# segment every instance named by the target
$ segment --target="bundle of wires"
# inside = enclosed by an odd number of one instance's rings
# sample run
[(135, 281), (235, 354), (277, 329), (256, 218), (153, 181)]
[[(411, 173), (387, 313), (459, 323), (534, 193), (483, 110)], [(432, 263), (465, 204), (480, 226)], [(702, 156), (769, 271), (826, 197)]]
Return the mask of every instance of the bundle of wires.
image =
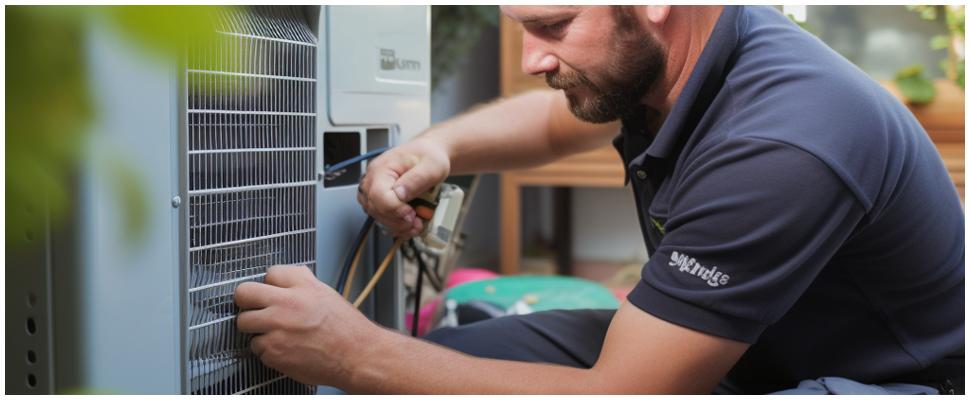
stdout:
[(363, 243), (365, 242), (374, 223), (373, 217), (368, 216), (356, 237), (354, 241), (355, 245), (348, 249), (348, 254), (345, 255), (344, 261), (335, 288), (338, 293), (343, 293), (350, 274), (353, 261), (359, 257), (363, 247)]
[(431, 269), (426, 265), (422, 252), (415, 243), (415, 239), (411, 239), (408, 243), (418, 266), (418, 272), (415, 285), (414, 310), (412, 316), (412, 336), (416, 337), (418, 333), (418, 322), (420, 311), (421, 299), (423, 284), (423, 277), (427, 276), (429, 282), (436, 291), (440, 292), (442, 288), (441, 278), (432, 273)]
[[(354, 244), (345, 256), (335, 288), (337, 292), (342, 294), (344, 298), (349, 300), (350, 292), (355, 273), (359, 264), (365, 243), (374, 225), (373, 217), (368, 216), (354, 240)], [(422, 252), (412, 239), (408, 244), (416, 258), (419, 270), (417, 276), (416, 289), (412, 327), (412, 336), (417, 336), (417, 327), (423, 283), (423, 276), (427, 276), (430, 283), (436, 290), (440, 291), (442, 286), (441, 277), (434, 277), (424, 261)], [(389, 266), (396, 252), (405, 244), (403, 239), (397, 238), (371, 279), (364, 287), (353, 302), (354, 307), (358, 308), (368, 296)], [(385, 147), (339, 162), (325, 169), (325, 179), (332, 179), (341, 174), (350, 166), (378, 156), (389, 149)]]
[[(369, 234), (373, 230), (374, 219), (368, 216), (355, 239), (354, 244), (345, 257), (335, 289), (338, 293), (342, 293), (345, 298), (349, 298), (351, 284), (362, 254), (363, 247)], [(389, 265), (394, 255), (404, 242), (399, 238), (394, 243), (372, 278), (354, 301), (354, 306), (358, 308), (373, 289), (377, 282)], [(343, 173), (348, 167), (375, 157), (385, 152), (388, 148), (384, 147), (339, 162), (326, 168), (324, 174), (325, 179), (333, 179)]]
[[(353, 280), (368, 236), (373, 229), (374, 221), (373, 217), (368, 217), (355, 238), (354, 245), (347, 253), (336, 284), (335, 290), (349, 300)], [(440, 291), (442, 285), (440, 278), (436, 278), (426, 264), (422, 253), (411, 239), (408, 243), (409, 247), (415, 257), (419, 269), (415, 286), (414, 311), (412, 318), (412, 336), (417, 336), (418, 319), (423, 285), (423, 279), (426, 275), (433, 288)], [(395, 253), (404, 243), (403, 239), (397, 238), (373, 276), (353, 302), (354, 307), (359, 307), (374, 288), (388, 267)]]
[[(371, 230), (373, 229), (374, 221), (372, 217), (368, 217), (358, 234), (355, 240), (355, 246), (352, 247), (353, 251), (346, 256), (335, 289), (344, 296), (344, 298), (349, 300), (350, 292), (355, 273), (359, 264), (366, 240)], [(397, 238), (371, 279), (357, 296), (353, 303), (355, 308), (359, 308), (360, 306), (376, 285), (379, 280), (389, 266), (394, 256), (403, 243), (403, 239)]]
[[(414, 306), (412, 314), (412, 318), (411, 331), (412, 337), (417, 337), (418, 333), (418, 327), (420, 312), (420, 307), (424, 273), (425, 269), (420, 254), (417, 254), (419, 270), (417, 276), (415, 289)], [(410, 241), (409, 244), (413, 247), (413, 241)]]

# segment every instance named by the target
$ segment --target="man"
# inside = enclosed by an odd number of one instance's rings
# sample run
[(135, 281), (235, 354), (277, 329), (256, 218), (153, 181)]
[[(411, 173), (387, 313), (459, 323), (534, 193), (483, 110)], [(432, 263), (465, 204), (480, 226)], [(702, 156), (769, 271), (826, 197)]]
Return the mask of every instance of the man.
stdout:
[(236, 293), (239, 329), (257, 334), (251, 349), (268, 365), (303, 382), (336, 386), (351, 392), (408, 393), (696, 393), (727, 392), (764, 393), (793, 387), (801, 381), (834, 375), (865, 383), (903, 382), (935, 385), (963, 378), (964, 250), (963, 213), (957, 194), (928, 136), (904, 107), (854, 66), (769, 7), (707, 6), (564, 7), (506, 6), (501, 11), (524, 26), (522, 69), (531, 74), (543, 74), (556, 92), (533, 92), (503, 100), (441, 124), (372, 162), (357, 197), (365, 210), (398, 236), (415, 236), (424, 226), (406, 202), (451, 174), (529, 167), (599, 146), (614, 137), (619, 119), (623, 132), (613, 141), (626, 165), (650, 255), (641, 281), (617, 311), (564, 311), (500, 318), (434, 332), (428, 338), (458, 351), (386, 330), (374, 325), (303, 267), (273, 267), (262, 284), (242, 284)]

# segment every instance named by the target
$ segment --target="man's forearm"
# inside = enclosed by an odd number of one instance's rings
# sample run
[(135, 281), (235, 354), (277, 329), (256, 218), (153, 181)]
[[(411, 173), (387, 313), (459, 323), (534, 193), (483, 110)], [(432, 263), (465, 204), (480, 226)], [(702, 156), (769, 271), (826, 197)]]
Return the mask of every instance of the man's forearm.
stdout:
[(596, 384), (603, 381), (595, 378), (596, 371), (555, 365), (487, 359), (469, 356), (428, 342), (411, 338), (392, 331), (383, 331), (374, 336), (374, 343), (362, 343), (343, 388), (352, 393), (413, 394), (474, 394), (603, 393), (609, 389)]
[(451, 173), (456, 174), (486, 172), (530, 167), (544, 164), (566, 155), (593, 148), (606, 142), (616, 133), (617, 125), (596, 125), (580, 122), (569, 113), (566, 101), (561, 92), (547, 91), (533, 91), (493, 102), (434, 126), (417, 139), (428, 140), (444, 145), (451, 159)]

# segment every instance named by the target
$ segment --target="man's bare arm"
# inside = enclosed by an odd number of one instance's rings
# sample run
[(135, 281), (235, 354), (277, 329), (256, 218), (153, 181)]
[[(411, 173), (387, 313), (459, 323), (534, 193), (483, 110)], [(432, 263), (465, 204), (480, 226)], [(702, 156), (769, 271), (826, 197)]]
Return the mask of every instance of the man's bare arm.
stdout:
[(398, 237), (412, 237), (423, 229), (423, 223), (407, 202), (442, 181), (450, 174), (490, 172), (540, 165), (564, 156), (594, 148), (607, 142), (618, 132), (619, 124), (591, 124), (580, 121), (569, 112), (567, 100), (561, 92), (547, 90), (530, 92), (504, 99), (479, 107), (460, 116), (434, 126), (413, 140), (391, 149), (368, 164), (367, 173), (360, 182), (358, 201), (366, 212)]
[(544, 164), (564, 156), (592, 149), (607, 143), (619, 130), (619, 123), (593, 124), (580, 121), (569, 111), (567, 99), (561, 91), (545, 90), (536, 90), (500, 100), (475, 108), (464, 114), (434, 126), (417, 139), (432, 141), (443, 145), (450, 157), (452, 174), (484, 172), (530, 167)]
[(440, 394), (453, 393), (484, 394), (512, 393), (527, 394), (533, 393), (578, 394), (663, 393), (669, 394), (688, 393), (709, 394), (717, 384), (746, 350), (747, 344), (705, 334), (663, 321), (625, 302), (618, 311), (608, 331), (600, 357), (593, 369), (581, 369), (555, 365), (495, 360), (472, 357), (429, 343), (417, 340), (389, 331), (374, 336), (371, 342), (360, 345), (352, 369), (343, 384), (345, 389), (354, 392), (417, 394), (422, 393)]

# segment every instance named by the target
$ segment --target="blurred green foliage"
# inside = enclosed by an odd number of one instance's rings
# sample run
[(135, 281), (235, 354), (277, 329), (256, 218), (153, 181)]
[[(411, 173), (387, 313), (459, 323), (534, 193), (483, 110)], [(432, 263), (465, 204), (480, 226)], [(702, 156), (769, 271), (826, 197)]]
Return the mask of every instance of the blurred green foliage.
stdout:
[(924, 72), (924, 67), (918, 63), (904, 68), (898, 71), (894, 79), (896, 85), (903, 97), (911, 104), (925, 104), (930, 102), (936, 97), (936, 90), (931, 80), (925, 77)]
[[(164, 57), (175, 57), (190, 46), (209, 46), (217, 39), (215, 14), (223, 7), (203, 6), (6, 6), (6, 13), (6, 195), (6, 245), (16, 247), (40, 236), (48, 215), (52, 226), (57, 226), (71, 207), (74, 181), (77, 177), (92, 122), (97, 116), (87, 79), (85, 43), (85, 34), (93, 24), (107, 24), (137, 47)], [(142, 181), (134, 173), (116, 160), (99, 169), (112, 184), (122, 205), (127, 237), (136, 237), (145, 230), (147, 204)]]
[(436, 87), (441, 80), (449, 76), (457, 67), (477, 41), (483, 29), (489, 26), (498, 26), (499, 16), (499, 10), (497, 6), (491, 5), (432, 5), (431, 10), (431, 19), (432, 23), (431, 38), (432, 88)]
[[(965, 88), (965, 56), (963, 47), (965, 42), (965, 5), (908, 5), (907, 9), (919, 14), (922, 19), (930, 21), (938, 21), (941, 15), (949, 33), (948, 35), (937, 35), (931, 38), (929, 45), (932, 49), (948, 51), (948, 56), (940, 63), (940, 68), (945, 71), (947, 78), (958, 84), (961, 88)], [(931, 81), (923, 76), (923, 68), (920, 64), (902, 68), (897, 74), (895, 81), (903, 96), (908, 102), (916, 104), (923, 104), (931, 102), (936, 94)]]
[(790, 20), (803, 29), (817, 36), (817, 35), (814, 31), (814, 29), (811, 25), (806, 22), (802, 22), (797, 20), (793, 14), (789, 13), (786, 13), (788, 14), (785, 14), (789, 19)]
[(63, 8), (45, 7), (7, 6), (6, 11), (6, 133), (5, 137), (6, 153), (6, 245), (20, 244), (43, 231), (44, 207), (49, 208), (52, 220), (61, 218), (67, 206), (71, 173), (77, 163), (85, 127), (90, 121), (92, 114), (80, 43), (82, 30), (77, 17)]

